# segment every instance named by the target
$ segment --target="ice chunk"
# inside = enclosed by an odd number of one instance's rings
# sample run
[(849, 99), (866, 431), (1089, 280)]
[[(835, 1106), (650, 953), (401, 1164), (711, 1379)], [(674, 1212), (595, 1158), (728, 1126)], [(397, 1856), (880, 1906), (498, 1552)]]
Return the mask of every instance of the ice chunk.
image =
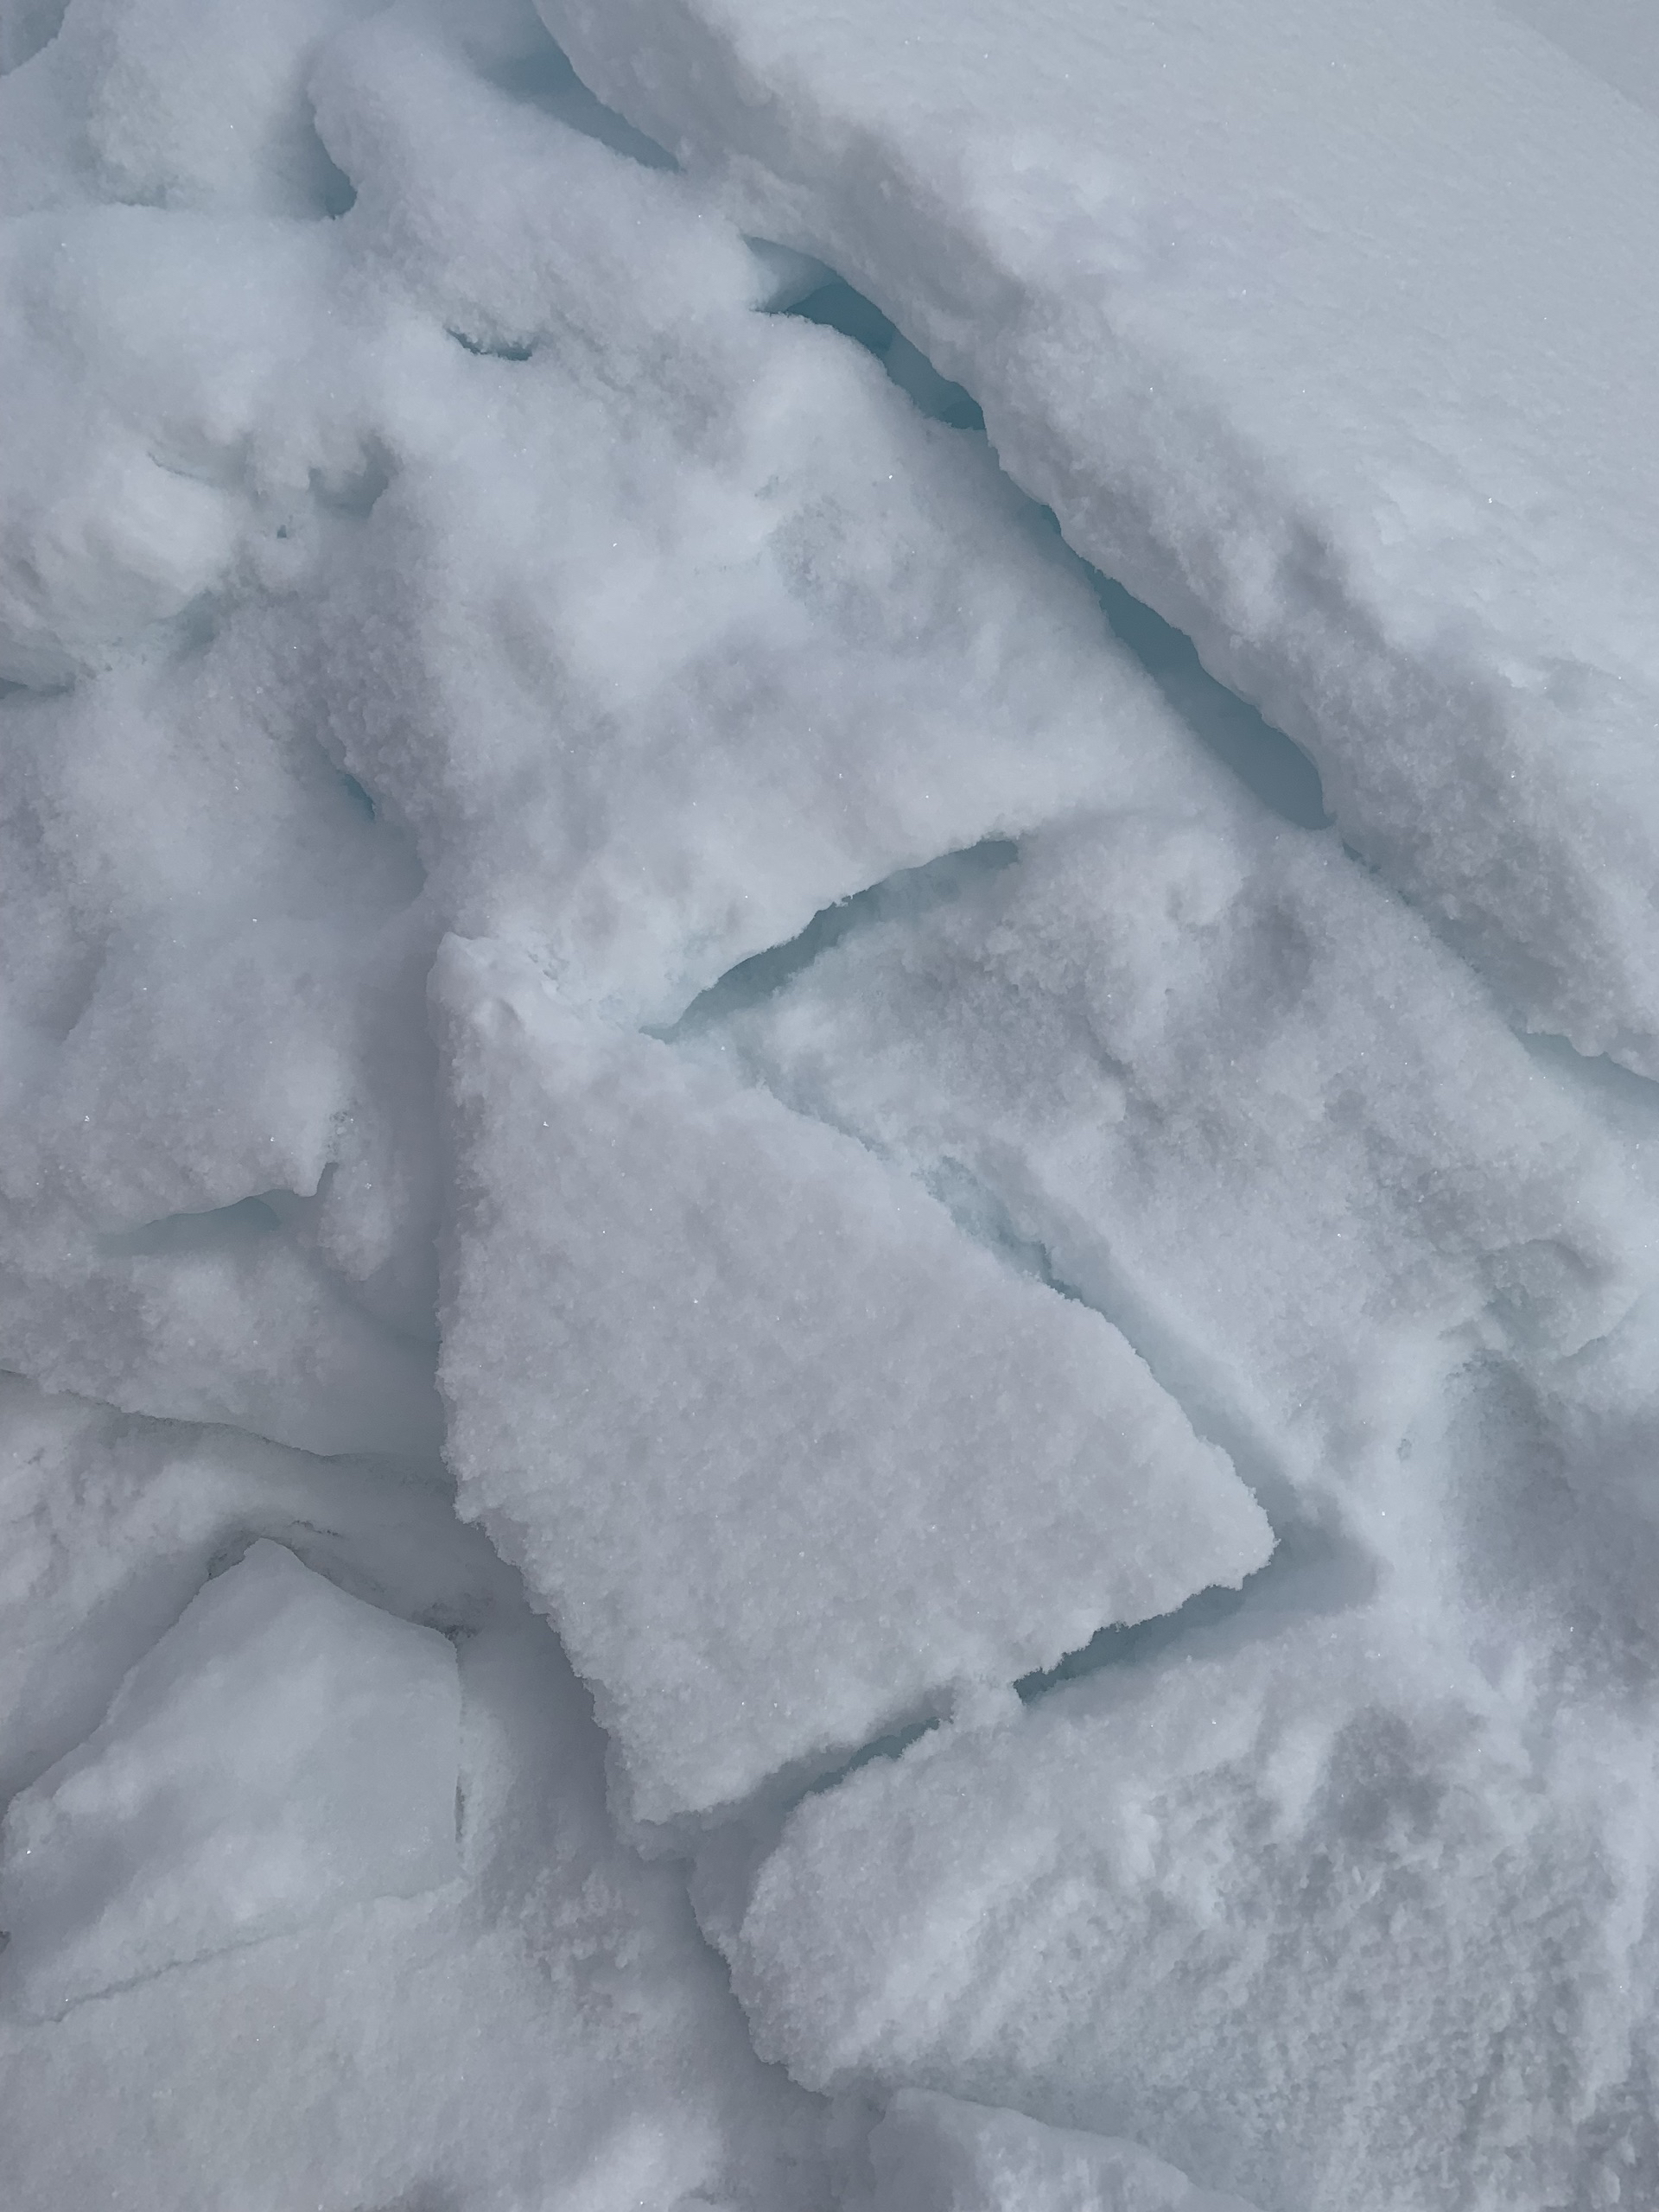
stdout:
[(874, 2212), (1250, 2212), (1239, 2198), (1221, 2196), (1192, 2184), (1180, 2172), (1133, 2143), (1076, 2131), (1047, 2127), (1018, 2113), (995, 2109), (919, 2090), (900, 2090), (872, 2135), (870, 2148), (876, 2177)]
[(1459, 934), (1533, 1025), (1659, 1074), (1659, 908), (1651, 898), (1659, 796), (1651, 766), (1659, 653), (1648, 610), (1659, 542), (1659, 449), (1650, 433), (1651, 363), (1659, 351), (1659, 142), (1651, 118), (1478, 0), (1305, 5), (1303, 0), (1041, 0), (1040, 5), (865, 0), (834, 10), (750, 0), (540, 0), (542, 12), (593, 89), (715, 187), (745, 229), (823, 258), (981, 402), (992, 442), (1017, 481), (1054, 509), (1073, 545), (1195, 638), (1205, 663), (1312, 753), (1344, 836)]
[(457, 1872), (455, 1835), (459, 1698), (454, 1649), (443, 1637), (351, 1597), (264, 1538), (234, 1567), (208, 1583), (124, 1682), (105, 1719), (88, 1739), (11, 1802), (0, 1859), (0, 1912), (12, 1937), (6, 1967), (22, 1977), (30, 2004), (45, 2012), (232, 1945), (289, 1929), (353, 1900), (429, 1890)]
[(966, 1221), (1116, 1318), (1220, 1435), (1313, 1495), (1343, 1491), (1390, 1555), (1433, 1556), (1402, 1502), (1413, 1474), (1395, 1457), (1413, 1414), (1438, 1382), (1483, 1345), (1528, 1360), (1573, 1350), (1614, 1323), (1652, 1275), (1653, 1213), (1592, 1116), (1522, 1050), (1469, 973), (1327, 839), (1274, 824), (1243, 800), (1230, 808), (1194, 777), (1179, 812), (1127, 810), (1027, 838), (1019, 860), (920, 916), (880, 917), (845, 936), (774, 995), (704, 1029), (696, 1049), (728, 1052), (797, 1108), (850, 1129), (931, 1180)]
[(1188, 2171), (1266, 2204), (1374, 2212), (1468, 2212), (1468, 2207), (1610, 2203), (1651, 2164), (1654, 1845), (1659, 1790), (1649, 1719), (1591, 1702), (1533, 1707), (1485, 1683), (1427, 1619), (1363, 1610), (1266, 1638), (1236, 1623), (1150, 1665), (1109, 1670), (1052, 1694), (1001, 1727), (936, 1735), (801, 1803), (756, 1876), (729, 1955), (760, 2049), (810, 2086), (918, 2085), (1141, 2141)]
[(1095, 1314), (1017, 1276), (960, 1236), (936, 1202), (849, 1139), (680, 1059), (668, 1046), (569, 1014), (522, 955), (448, 940), (434, 982), (448, 1076), (457, 1177), (440, 1370), (463, 1509), (480, 1516), (549, 1606), (620, 1750), (632, 1814), (652, 1822), (732, 1802), (782, 1766), (842, 1751), (938, 1707), (958, 1683), (997, 1684), (1055, 1661), (1103, 1623), (1161, 1613), (1212, 1581), (1236, 1585), (1272, 1548), (1266, 1520), (1220, 1452), (1200, 1441), (1122, 1337)]

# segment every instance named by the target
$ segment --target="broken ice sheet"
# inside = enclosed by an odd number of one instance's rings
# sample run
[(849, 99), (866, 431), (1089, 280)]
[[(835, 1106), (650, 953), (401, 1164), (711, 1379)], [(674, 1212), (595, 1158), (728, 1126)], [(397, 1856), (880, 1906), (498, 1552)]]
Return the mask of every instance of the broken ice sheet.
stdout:
[(0, 1834), (0, 1917), (12, 1936), (3, 1970), (20, 1978), (30, 2006), (45, 2012), (224, 1948), (292, 1928), (358, 1899), (417, 1894), (454, 1876), (460, 1695), (454, 1648), (442, 1637), (347, 1595), (269, 1539), (257, 1540), (238, 1564), (209, 1581), (126, 1679), (93, 1735), (12, 1801)]
[(739, 1801), (778, 1769), (851, 1750), (892, 1726), (938, 1711), (960, 1685), (1001, 1685), (1084, 1643), (1102, 1624), (1160, 1614), (1214, 1581), (1236, 1586), (1272, 1549), (1268, 1522), (1220, 1451), (1201, 1440), (1119, 1333), (1096, 1315), (1019, 1276), (961, 1236), (933, 1198), (847, 1137), (682, 1059), (669, 1046), (571, 1014), (521, 953), (448, 939), (433, 982), (455, 1158), (441, 1373), (462, 1510), (480, 1518), (548, 1605), (618, 1747), (632, 1815), (657, 1822)]

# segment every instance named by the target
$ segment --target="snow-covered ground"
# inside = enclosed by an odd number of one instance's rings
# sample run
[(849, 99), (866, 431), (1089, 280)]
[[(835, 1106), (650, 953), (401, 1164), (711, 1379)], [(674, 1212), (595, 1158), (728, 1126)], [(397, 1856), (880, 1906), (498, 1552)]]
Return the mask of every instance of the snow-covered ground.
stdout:
[(1659, 2199), (1659, 16), (1625, 0), (0, 0), (0, 2204), (53, 2212), (1595, 2212)]

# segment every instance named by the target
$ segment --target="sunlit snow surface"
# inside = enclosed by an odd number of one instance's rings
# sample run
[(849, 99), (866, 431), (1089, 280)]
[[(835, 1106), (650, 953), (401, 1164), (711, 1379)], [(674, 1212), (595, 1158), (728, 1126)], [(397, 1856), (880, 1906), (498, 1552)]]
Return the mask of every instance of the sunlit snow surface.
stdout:
[(0, 0), (0, 2196), (32, 2212), (1572, 2212), (1659, 2202), (1659, 781), (1658, 46), (1633, 0)]

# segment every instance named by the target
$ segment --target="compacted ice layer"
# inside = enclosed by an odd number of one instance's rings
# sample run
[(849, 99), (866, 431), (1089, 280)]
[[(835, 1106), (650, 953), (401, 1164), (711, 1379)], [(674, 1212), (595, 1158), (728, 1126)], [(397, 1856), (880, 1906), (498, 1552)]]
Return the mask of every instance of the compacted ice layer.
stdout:
[(1655, 2161), (1649, 2007), (1656, 1773), (1648, 1722), (1626, 1710), (1562, 1707), (1552, 1721), (1484, 1680), (1425, 1622), (1358, 1611), (1268, 1640), (1217, 1629), (1156, 1663), (1094, 1675), (995, 1726), (945, 1730), (802, 1802), (753, 1880), (728, 1953), (760, 2049), (817, 2088), (924, 2086), (1139, 2140), (1196, 2177), (1282, 2212), (1511, 2212), (1516, 2206), (1608, 2205)]
[(982, 874), (925, 913), (872, 914), (769, 995), (728, 1011), (692, 1009), (684, 1047), (760, 1077), (793, 1107), (852, 1131), (931, 1182), (967, 1225), (1113, 1316), (1222, 1440), (1312, 1497), (1340, 1493), (1381, 1554), (1432, 1560), (1433, 1498), (1396, 1455), (1414, 1413), (1447, 1374), (1483, 1347), (1535, 1363), (1574, 1352), (1617, 1322), (1653, 1274), (1653, 1210), (1594, 1116), (1516, 1043), (1482, 988), (1403, 906), (1321, 837), (1274, 823), (1206, 763), (1157, 810), (1124, 810), (1031, 836), (1014, 864)]
[(1196, 639), (1205, 662), (1313, 753), (1343, 832), (1471, 949), (1532, 1024), (1659, 1073), (1659, 799), (1651, 765), (1659, 663), (1647, 610), (1659, 538), (1659, 481), (1649, 401), (1659, 326), (1649, 272), (1659, 257), (1659, 138), (1651, 118), (1478, 0), (1414, 0), (1382, 14), (1362, 0), (1041, 1), (782, 7), (757, 0), (540, 0), (586, 81), (706, 180), (746, 229), (821, 257), (867, 294), (982, 404), (991, 440), (1016, 480), (1055, 510), (1071, 543)]
[(417, 1894), (454, 1876), (460, 1704), (454, 1650), (441, 1635), (382, 1611), (338, 1589), (276, 1543), (259, 1538), (239, 1562), (208, 1583), (124, 1681), (106, 1716), (86, 1741), (12, 1801), (0, 1830), (0, 1915), (10, 1936), (6, 1971), (19, 1977), (29, 2004), (45, 2012), (171, 1965), (300, 1924), (356, 1899)]
[(875, 2174), (874, 2212), (1251, 2212), (1240, 2199), (1220, 2196), (1192, 2184), (1180, 2172), (1131, 2142), (1043, 2126), (1021, 2114), (918, 2090), (899, 2091), (871, 2137), (870, 2153)]
[(619, 1752), (632, 1816), (653, 1823), (740, 1801), (778, 1769), (851, 1749), (969, 1686), (1001, 1685), (1084, 1643), (1101, 1624), (1161, 1614), (1212, 1582), (1236, 1586), (1272, 1549), (1268, 1522), (1220, 1451), (1202, 1441), (1115, 1328), (968, 1243), (934, 1199), (846, 1137), (678, 1057), (668, 1045), (572, 1014), (520, 953), (448, 939), (433, 978), (454, 1154), (441, 1376), (461, 1497), (548, 1605)]
[[(198, 1589), (234, 1594), (249, 1541), (270, 1536), (326, 1576), (324, 1599), (460, 1669), (459, 1804), (453, 1701), (442, 1815), (452, 1876), (419, 1896), (314, 1897), (296, 1925), (169, 1967), (41, 2020), (25, 2004), (16, 1948), (26, 1942), (22, 1896), (0, 1958), (0, 2113), (8, 2199), (36, 2212), (155, 2212), (466, 2207), (467, 2212), (514, 2212), (550, 2198), (582, 2212), (691, 2198), (759, 2212), (819, 2212), (829, 2201), (817, 2104), (755, 2059), (722, 1972), (696, 1936), (679, 1879), (621, 1849), (606, 1816), (602, 1739), (553, 1636), (480, 1535), (458, 1524), (446, 1494), (391, 1468), (315, 1459), (232, 1433), (134, 1418), (0, 1378), (0, 1791), (31, 1783), (88, 1733), (130, 1669), (172, 1630)], [(304, 1652), (271, 1650), (259, 1695), (276, 1726), (241, 1743), (205, 1728), (192, 1740), (215, 1755), (183, 1810), (220, 1815), (227, 1846), (238, 1832), (229, 1773), (251, 1760), (255, 1789), (284, 1768), (286, 1691), (298, 1736), (331, 1722), (303, 1709)], [(289, 1777), (294, 1802), (315, 1806), (308, 1765)], [(400, 1762), (419, 1758), (419, 1732), (392, 1747)], [(362, 1678), (354, 1665), (340, 1703), (348, 1713)], [(348, 1802), (359, 1781), (335, 1777)]]

